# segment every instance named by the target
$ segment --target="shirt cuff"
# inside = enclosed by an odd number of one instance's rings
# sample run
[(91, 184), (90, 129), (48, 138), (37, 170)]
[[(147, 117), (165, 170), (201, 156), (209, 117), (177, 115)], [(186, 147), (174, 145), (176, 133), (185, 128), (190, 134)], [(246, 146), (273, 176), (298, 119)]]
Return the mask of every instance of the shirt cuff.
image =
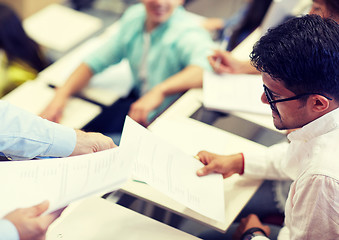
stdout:
[(54, 124), (54, 138), (53, 143), (48, 150), (45, 155), (47, 156), (56, 157), (66, 157), (70, 155), (74, 150), (76, 143), (76, 133), (74, 129), (58, 124), (51, 122), (51, 124)]
[(243, 154), (244, 158), (244, 171), (243, 176), (251, 177), (262, 178), (263, 174), (263, 172), (265, 169), (265, 162), (263, 162), (263, 159), (265, 159), (266, 152), (265, 151), (247, 152), (245, 150)]
[(0, 219), (0, 240), (19, 240), (19, 234), (16, 228), (13, 223), (6, 219)]

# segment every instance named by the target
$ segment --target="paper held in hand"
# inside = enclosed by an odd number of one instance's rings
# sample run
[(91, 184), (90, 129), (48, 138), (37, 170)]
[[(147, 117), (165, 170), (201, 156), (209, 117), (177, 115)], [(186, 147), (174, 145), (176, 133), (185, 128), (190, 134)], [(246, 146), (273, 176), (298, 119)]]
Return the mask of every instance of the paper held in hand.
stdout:
[(221, 174), (213, 174), (203, 177), (198, 177), (195, 172), (204, 165), (192, 156), (173, 146), (127, 117), (125, 123), (120, 147), (122, 147), (120, 156), (126, 159), (133, 159), (134, 163), (133, 178), (145, 182), (151, 186), (189, 208), (209, 218), (223, 222), (225, 221), (224, 183)]
[(73, 201), (97, 193), (106, 193), (120, 188), (128, 179), (131, 173), (132, 163), (131, 159), (121, 159), (117, 148), (96, 153), (64, 158), (55, 158), (39, 160), (0, 162), (0, 184), (1, 198), (0, 218), (16, 208), (29, 207), (39, 203), (45, 200), (49, 200), (50, 205), (48, 213), (66, 206)]
[(198, 177), (195, 172), (204, 165), (191, 156), (174, 147), (127, 117), (125, 123), (120, 147), (96, 153), (77, 156), (73, 157), (23, 161), (0, 162), (0, 180), (1, 201), (0, 218), (16, 208), (29, 207), (39, 203), (45, 200), (49, 200), (50, 204), (49, 212), (59, 209), (78, 199), (98, 193), (103, 194), (120, 188), (131, 176), (135, 179), (143, 181), (163, 193), (191, 209), (210, 218), (223, 222), (225, 221), (224, 189), (222, 176), (218, 174), (213, 174), (203, 177)]

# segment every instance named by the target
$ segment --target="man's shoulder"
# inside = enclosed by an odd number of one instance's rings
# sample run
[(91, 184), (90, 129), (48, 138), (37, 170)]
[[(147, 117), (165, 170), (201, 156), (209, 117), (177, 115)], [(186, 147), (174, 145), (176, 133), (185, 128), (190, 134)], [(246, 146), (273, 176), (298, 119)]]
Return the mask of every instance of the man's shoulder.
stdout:
[(140, 3), (136, 4), (131, 6), (125, 11), (120, 20), (123, 23), (129, 23), (135, 21), (145, 20), (146, 13), (144, 5)]

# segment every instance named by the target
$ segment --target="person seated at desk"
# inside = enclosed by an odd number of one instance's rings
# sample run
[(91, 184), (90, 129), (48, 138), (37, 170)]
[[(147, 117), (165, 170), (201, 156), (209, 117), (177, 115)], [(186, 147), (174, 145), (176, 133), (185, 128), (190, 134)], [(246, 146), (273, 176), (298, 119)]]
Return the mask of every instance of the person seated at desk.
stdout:
[[(226, 51), (220, 50), (216, 50), (212, 56), (209, 56), (209, 61), (215, 72), (219, 73), (223, 73), (242, 74), (242, 73), (249, 74), (259, 74), (256, 68), (251, 65), (250, 61), (241, 61), (233, 57), (231, 53)], [(317, 14), (321, 16), (326, 18), (330, 18), (338, 22), (339, 22), (339, 1), (335, 0), (313, 0), (313, 4), (311, 9), (309, 13), (312, 14)], [(219, 63), (217, 59), (221, 59), (220, 65)]]
[(209, 18), (202, 22), (202, 26), (208, 30), (212, 32), (218, 32), (217, 36), (221, 42), (225, 39), (228, 40), (227, 49), (221, 49), (230, 51), (232, 50), (251, 33), (259, 26), (264, 18), (267, 11), (272, 1), (273, 0), (250, 0), (233, 16), (229, 19), (213, 18)]
[[(0, 115), (2, 116), (0, 120), (0, 156), (2, 152), (7, 156), (14, 157), (33, 158), (37, 156), (42, 156), (65, 157), (71, 155), (80, 155), (104, 150), (112, 148), (116, 146), (111, 138), (105, 136), (99, 133), (87, 133), (79, 130), (75, 130), (49, 121), (36, 116), (7, 103), (7, 102), (0, 100)], [(0, 219), (0, 240), (29, 240), (44, 239), (45, 234), (49, 225), (61, 214), (62, 210), (43, 216), (39, 216), (48, 209), (49, 202), (44, 202), (35, 206), (28, 208), (18, 209), (8, 214), (2, 219)]]
[(21, 21), (15, 12), (8, 6), (0, 3), (0, 80), (0, 98), (18, 86), (26, 81), (35, 79), (38, 73), (48, 65), (48, 61), (44, 57), (42, 52), (37, 43), (29, 37), (27, 35), (22, 26)]
[[(236, 220), (239, 221), (242, 217), (246, 216), (250, 213), (256, 213), (262, 221), (276, 225), (283, 223), (284, 214), (283, 214), (291, 180), (265, 180), (264, 182), (243, 210)], [(339, 22), (339, 2), (331, 0), (314, 0), (310, 12), (312, 14), (317, 14), (323, 17), (327, 17)], [(215, 72), (221, 70), (223, 74), (229, 70), (232, 72), (232, 61), (231, 53), (227, 52), (223, 52), (225, 57), (218, 69), (214, 68)], [(248, 61), (248, 65), (252, 69), (254, 69), (253, 73), (260, 73)], [(288, 144), (284, 142), (280, 144), (280, 148), (284, 149), (288, 147)], [(210, 57), (210, 61), (212, 65), (215, 64), (213, 57)], [(289, 132), (293, 131), (293, 128), (286, 131)], [(265, 201), (263, 203), (263, 196), (265, 197)], [(238, 62), (236, 59), (234, 63)], [(231, 65), (227, 65), (228, 62)]]
[[(88, 84), (92, 76), (102, 71), (111, 65), (119, 62), (124, 58), (128, 59), (132, 72), (134, 83), (133, 89), (127, 98), (121, 99), (85, 129), (103, 132), (113, 132), (120, 133), (127, 113), (134, 120), (146, 126), (183, 92), (191, 88), (197, 88), (202, 86), (203, 69), (210, 69), (207, 57), (213, 44), (208, 32), (201, 28), (185, 10), (181, 5), (184, 0), (142, 0), (142, 4), (137, 4), (131, 7), (125, 12), (120, 21), (120, 31), (104, 45), (87, 57), (81, 65), (76, 69), (63, 86), (57, 89), (54, 99), (40, 116), (56, 122), (59, 121), (68, 98)], [(112, 79), (120, 77), (112, 76)]]
[[(220, 173), (226, 178), (236, 173), (253, 178), (280, 179), (293, 179), (285, 209), (285, 227), (280, 231), (278, 239), (337, 239), (339, 235), (339, 207), (338, 203), (339, 189), (339, 164), (338, 160), (339, 116), (339, 24), (330, 19), (324, 19), (316, 15), (307, 15), (303, 17), (293, 19), (271, 30), (257, 42), (251, 54), (252, 63), (258, 71), (262, 72), (264, 92), (261, 98), (263, 102), (270, 105), (274, 124), (277, 129), (287, 129), (300, 128), (288, 135), (290, 143), (287, 149), (277, 145), (271, 147), (261, 152), (252, 153), (246, 152), (229, 156), (216, 155), (205, 151), (198, 153), (199, 160), (207, 166), (197, 171), (199, 177), (214, 172)], [(255, 215), (251, 215), (243, 220), (237, 232), (238, 236), (244, 234), (241, 239), (268, 239), (263, 236), (269, 234), (268, 228), (263, 226)], [(254, 234), (262, 236), (255, 238)]]

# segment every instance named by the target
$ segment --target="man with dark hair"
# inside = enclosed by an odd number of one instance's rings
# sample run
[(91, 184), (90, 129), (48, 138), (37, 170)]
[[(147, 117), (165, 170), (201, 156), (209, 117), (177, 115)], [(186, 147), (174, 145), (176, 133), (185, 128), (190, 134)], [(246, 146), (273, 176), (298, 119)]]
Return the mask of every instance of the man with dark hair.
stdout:
[[(230, 156), (222, 156), (203, 151), (198, 154), (199, 158), (206, 166), (196, 172), (200, 177), (213, 172), (222, 173), (224, 177), (236, 173), (255, 178), (278, 179), (293, 179), (285, 209), (285, 227), (280, 232), (278, 239), (339, 239), (339, 164), (338, 160), (339, 154), (338, 144), (339, 140), (339, 88), (339, 26), (335, 21), (314, 15), (307, 15), (303, 17), (293, 19), (268, 32), (255, 46), (251, 55), (252, 64), (262, 73), (264, 86), (263, 102), (271, 106), (274, 125), (279, 129), (288, 129), (301, 128), (288, 135), (290, 142), (287, 152), (274, 145), (261, 153), (251, 153), (237, 154)], [(256, 215), (251, 215), (242, 221), (237, 232), (239, 239), (266, 239), (264, 235), (269, 235), (269, 229), (261, 224)]]

